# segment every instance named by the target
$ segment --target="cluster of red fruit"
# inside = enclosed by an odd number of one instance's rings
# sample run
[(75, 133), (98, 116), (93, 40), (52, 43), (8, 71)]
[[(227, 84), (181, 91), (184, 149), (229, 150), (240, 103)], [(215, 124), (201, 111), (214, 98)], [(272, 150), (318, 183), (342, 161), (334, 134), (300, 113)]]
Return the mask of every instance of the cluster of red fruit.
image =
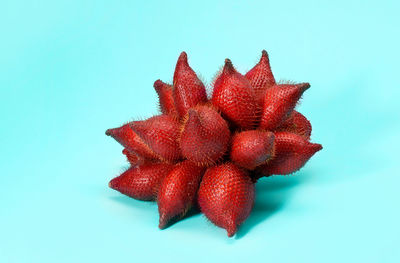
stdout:
[(232, 236), (249, 215), (253, 207), (255, 191), (254, 185), (261, 176), (290, 174), (301, 168), (323, 146), (310, 142), (311, 124), (305, 117), (294, 109), (304, 91), (310, 87), (309, 83), (293, 84), (277, 84), (271, 71), (267, 52), (263, 51), (259, 63), (244, 75), (237, 72), (229, 59), (225, 59), (225, 65), (212, 84), (213, 88), (211, 99), (207, 98), (206, 89), (188, 63), (186, 53), (182, 52), (177, 62), (173, 79), (173, 86), (158, 80), (153, 84), (158, 95), (162, 114), (143, 121), (134, 121), (117, 128), (107, 130), (106, 134), (111, 136), (125, 148), (123, 152), (132, 166), (119, 176), (110, 181), (109, 187), (136, 199), (157, 201), (159, 212), (159, 227), (164, 229), (171, 220), (184, 216), (189, 209), (198, 206), (208, 219), (216, 225), (226, 229), (228, 236)]

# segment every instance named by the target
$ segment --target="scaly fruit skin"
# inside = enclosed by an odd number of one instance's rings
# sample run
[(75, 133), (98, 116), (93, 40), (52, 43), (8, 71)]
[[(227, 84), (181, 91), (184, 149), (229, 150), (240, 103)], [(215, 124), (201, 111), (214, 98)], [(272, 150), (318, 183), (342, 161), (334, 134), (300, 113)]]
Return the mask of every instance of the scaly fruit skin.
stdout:
[(254, 91), (250, 84), (250, 82), (233, 67), (232, 62), (228, 59), (226, 59), (224, 67), (221, 73), (214, 82), (214, 88), (212, 98), (212, 102), (222, 113), (227, 119), (237, 126), (244, 129), (250, 129), (256, 127), (260, 114), (260, 110), (256, 100)]
[(289, 84), (279, 85), (275, 85), (271, 88), (267, 89), (264, 95), (264, 102), (263, 109), (261, 117), (260, 128), (267, 130), (273, 130), (283, 123), (290, 115), (293, 111), (297, 103), (301, 97), (304, 91), (310, 87), (311, 84), (305, 83), (291, 85)]
[(296, 111), (293, 111), (293, 112), (288, 119), (277, 128), (276, 131), (287, 131), (293, 133), (295, 133), (303, 137), (308, 140), (310, 139), (312, 128), (311, 124), (304, 115)]
[(196, 74), (189, 65), (187, 59), (187, 54), (184, 52), (182, 52), (177, 62), (175, 70), (173, 83), (174, 83), (173, 95), (175, 101), (175, 105), (180, 116), (184, 116), (187, 112), (188, 109), (200, 103), (205, 103), (207, 100), (207, 96), (204, 84), (201, 81)]
[(275, 79), (271, 70), (269, 59), (267, 52), (263, 49), (261, 58), (259, 62), (249, 71), (244, 76), (249, 80), (250, 84), (254, 90), (256, 99), (261, 108), (264, 104), (265, 91), (269, 88), (276, 84)]
[(232, 139), (232, 147), (230, 155), (232, 161), (238, 165), (242, 167), (247, 169), (252, 170), (261, 165), (265, 163), (274, 156), (274, 143), (275, 137), (273, 133), (264, 131), (254, 130), (249, 131), (244, 131), (240, 133), (234, 135)]
[(275, 132), (275, 157), (271, 161), (264, 165), (260, 167), (260, 172), (265, 175), (285, 175), (293, 173), (297, 171), (304, 166), (307, 161), (318, 151), (322, 149), (322, 145), (310, 142), (300, 135), (288, 132)]
[(109, 129), (106, 131), (106, 135), (111, 136), (124, 147), (130, 151), (135, 153), (140, 156), (144, 158), (152, 160), (157, 158), (157, 156), (141, 138), (130, 128), (130, 123), (129, 123), (117, 128)]
[(159, 80), (154, 83), (154, 88), (158, 95), (161, 114), (142, 121), (134, 121), (117, 128), (107, 130), (106, 134), (111, 136), (122, 145), (131, 168), (110, 182), (110, 187), (136, 199), (147, 200), (154, 200), (156, 196), (160, 215), (159, 228), (165, 228), (170, 221), (184, 215), (194, 205), (199, 206), (207, 218), (219, 227), (225, 228), (229, 236), (233, 236), (239, 227), (250, 214), (254, 201), (255, 190), (254, 185), (259, 178), (274, 175), (284, 175), (296, 172), (318, 151), (322, 149), (321, 144), (310, 143), (311, 125), (305, 116), (294, 110), (304, 91), (310, 87), (309, 83), (291, 84), (277, 84), (271, 70), (267, 52), (263, 51), (259, 62), (245, 76), (238, 72), (229, 59), (225, 59), (225, 65), (214, 81), (211, 100), (207, 100), (205, 87), (188, 63), (187, 54), (183, 51), (177, 60), (172, 86)]
[(230, 138), (230, 131), (227, 123), (219, 114), (219, 113), (210, 107), (206, 106), (198, 106), (193, 108), (189, 109), (185, 122), (184, 122), (180, 138), (180, 146), (184, 157), (193, 162), (199, 165), (208, 166), (217, 163), (227, 151)]
[(171, 219), (177, 216), (184, 216), (189, 209), (195, 204), (195, 200), (200, 182), (203, 174), (204, 168), (200, 167), (189, 161), (183, 161), (175, 166), (162, 181), (157, 198), (158, 208), (160, 217), (159, 220), (159, 228), (161, 229), (165, 228), (169, 221)]
[(253, 206), (254, 200), (254, 185), (246, 171), (242, 170), (232, 163), (227, 163), (221, 165), (212, 167), (207, 170), (200, 185), (198, 196), (198, 200), (201, 210), (206, 216), (211, 221), (216, 225), (225, 229), (229, 237), (233, 236), (236, 232), (239, 225), (244, 222), (249, 215)]
[(177, 112), (173, 96), (173, 86), (165, 83), (160, 80), (158, 80), (154, 82), (154, 88), (157, 93), (159, 98), (159, 102), (160, 110), (163, 114), (169, 114), (173, 116), (177, 116)]
[(150, 201), (150, 200), (154, 200), (157, 195), (158, 189), (164, 177), (173, 169), (173, 165), (168, 164), (164, 163), (151, 163), (132, 167), (127, 170), (119, 176), (112, 179), (109, 183), (109, 187), (135, 199)]
[(168, 115), (159, 115), (150, 118), (144, 121), (136, 121), (130, 123), (130, 127), (148, 146), (157, 156), (161, 160), (171, 162), (179, 160), (181, 157), (181, 153), (178, 140), (179, 138), (179, 123), (170, 116)]

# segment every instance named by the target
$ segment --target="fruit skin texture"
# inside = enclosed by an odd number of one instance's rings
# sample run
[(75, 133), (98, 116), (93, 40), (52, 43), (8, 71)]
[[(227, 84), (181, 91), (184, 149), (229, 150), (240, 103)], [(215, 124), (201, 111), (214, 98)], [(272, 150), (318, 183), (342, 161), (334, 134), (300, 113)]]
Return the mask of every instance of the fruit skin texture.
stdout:
[(282, 85), (275, 85), (271, 88), (267, 89), (264, 95), (264, 103), (262, 112), (261, 117), (260, 127), (266, 130), (273, 130), (283, 123), (290, 115), (293, 111), (296, 105), (304, 91), (308, 89), (311, 86), (307, 83), (301, 83), (292, 85), (288, 84)]
[(173, 166), (169, 164), (165, 163), (157, 163), (155, 164), (145, 164), (138, 166), (133, 166), (121, 174), (120, 176), (116, 177), (109, 182), (109, 187), (135, 199), (150, 201), (150, 200), (154, 200), (157, 195), (158, 189), (163, 179), (170, 170), (172, 170)]
[(310, 138), (312, 129), (310, 121), (294, 109), (304, 92), (310, 87), (310, 83), (289, 84), (277, 83), (271, 70), (268, 53), (264, 50), (258, 63), (244, 75), (237, 71), (230, 60), (226, 58), (224, 66), (211, 85), (213, 89), (211, 99), (207, 99), (205, 86), (188, 63), (187, 53), (182, 52), (177, 61), (172, 85), (158, 80), (154, 82), (154, 88), (158, 95), (161, 114), (141, 121), (134, 121), (106, 131), (106, 135), (111, 136), (124, 147), (122, 152), (130, 165), (129, 169), (109, 182), (109, 186), (125, 195), (141, 200), (157, 200), (159, 215), (159, 228), (164, 229), (172, 220), (182, 218), (191, 207), (199, 207), (206, 217), (217, 226), (225, 229), (230, 237), (236, 233), (239, 227), (248, 217), (254, 204), (255, 188), (254, 184), (262, 177), (291, 174), (302, 168), (315, 153), (322, 149), (322, 145), (311, 142)]
[(304, 115), (294, 110), (290, 117), (283, 123), (277, 128), (277, 131), (286, 131), (294, 133), (299, 135), (303, 137), (308, 140), (310, 139), (312, 128), (311, 124)]
[(261, 58), (258, 64), (256, 65), (244, 75), (249, 80), (250, 84), (254, 90), (256, 100), (261, 107), (263, 104), (266, 90), (276, 84), (275, 79), (271, 70), (269, 59), (267, 52), (263, 49)]
[(181, 150), (184, 157), (199, 165), (208, 166), (217, 163), (227, 151), (230, 138), (230, 133), (228, 125), (225, 120), (221, 117), (219, 113), (212, 108), (207, 106), (198, 106), (189, 110), (181, 132), (180, 143)]
[(300, 135), (288, 132), (275, 132), (275, 157), (271, 161), (264, 165), (260, 167), (260, 172), (265, 175), (285, 175), (290, 174), (295, 172), (304, 166), (307, 161), (318, 151), (322, 149), (322, 145), (310, 142)]
[(198, 188), (203, 174), (204, 168), (196, 165), (189, 161), (183, 161), (175, 166), (162, 181), (157, 198), (158, 208), (160, 216), (159, 221), (159, 228), (162, 229), (166, 226), (170, 219), (176, 216), (184, 216), (189, 209), (195, 204)]
[(201, 210), (207, 217), (211, 221), (216, 225), (225, 229), (229, 237), (233, 236), (236, 232), (238, 227), (249, 215), (252, 209), (254, 201), (254, 185), (246, 171), (242, 170), (232, 163), (228, 163), (221, 165), (212, 167), (207, 170), (200, 185), (198, 196), (198, 200)]
[(174, 75), (174, 79), (173, 81), (174, 85), (173, 94), (175, 102), (176, 107), (178, 112), (181, 117), (185, 115), (188, 109), (200, 103), (205, 103), (207, 100), (207, 96), (204, 84), (201, 81), (193, 70), (189, 65), (187, 59), (187, 54), (183, 51), (178, 59)]
[(250, 130), (248, 131), (244, 131), (233, 136), (232, 143), (232, 147), (230, 155), (232, 161), (244, 168), (251, 170), (265, 163), (274, 156), (274, 143), (275, 137), (273, 133), (271, 132), (256, 130)]
[(255, 97), (255, 93), (251, 86), (249, 81), (234, 68), (231, 61), (228, 58), (221, 73), (215, 81), (212, 98), (212, 102), (222, 113), (227, 119), (237, 126), (244, 129), (249, 129), (254, 128), (257, 124), (258, 118), (260, 114), (260, 110)]

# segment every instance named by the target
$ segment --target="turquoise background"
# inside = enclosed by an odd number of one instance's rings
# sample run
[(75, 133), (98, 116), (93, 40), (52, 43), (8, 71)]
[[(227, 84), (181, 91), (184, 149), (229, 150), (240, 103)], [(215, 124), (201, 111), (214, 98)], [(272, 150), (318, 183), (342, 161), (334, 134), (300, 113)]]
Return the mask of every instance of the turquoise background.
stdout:
[[(256, 262), (400, 262), (399, 157), (400, 140), (399, 101), (400, 22), (398, 1), (182, 1), (178, 2), (144, 1), (14, 1), (0, 2), (0, 146), (1, 185), (0, 198), (0, 262)], [(108, 181), (127, 166), (121, 146), (103, 134), (105, 130), (133, 119), (146, 118), (157, 113), (157, 100), (152, 85), (157, 78), (171, 82), (177, 57), (183, 49), (188, 53), (191, 66), (209, 83), (227, 56), (239, 70), (244, 73), (258, 61), (262, 49), (269, 51), (272, 68), (277, 79), (312, 83), (299, 108), (313, 123), (312, 141), (324, 144), (324, 148), (295, 176), (263, 179), (256, 185), (257, 197), (253, 212), (234, 238), (227, 238), (225, 231), (214, 226), (201, 215), (194, 215), (162, 231), (157, 228), (158, 216), (156, 205), (127, 198), (107, 187)]]

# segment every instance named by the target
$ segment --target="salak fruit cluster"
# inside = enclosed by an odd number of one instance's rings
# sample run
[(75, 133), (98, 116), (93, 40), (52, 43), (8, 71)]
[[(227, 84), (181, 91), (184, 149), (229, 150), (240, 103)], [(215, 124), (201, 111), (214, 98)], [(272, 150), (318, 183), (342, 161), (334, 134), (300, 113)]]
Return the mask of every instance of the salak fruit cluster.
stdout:
[(165, 228), (171, 220), (182, 218), (192, 207), (198, 207), (212, 223), (227, 230), (228, 236), (233, 236), (249, 215), (253, 207), (255, 192), (254, 184), (263, 176), (290, 174), (298, 170), (318, 151), (322, 149), (321, 144), (310, 143), (311, 124), (302, 114), (294, 110), (304, 91), (310, 87), (309, 83), (291, 84), (277, 84), (271, 71), (267, 52), (263, 51), (260, 61), (250, 71), (243, 75), (236, 70), (229, 59), (225, 59), (225, 64), (213, 82), (211, 99), (207, 98), (206, 87), (189, 65), (186, 52), (182, 52), (177, 61), (172, 85), (157, 80), (153, 85), (158, 94), (161, 114), (142, 121), (134, 121), (117, 128), (107, 130), (106, 134), (112, 137), (124, 147), (123, 151), (131, 165), (129, 169), (109, 182), (110, 187), (128, 196), (141, 200), (156, 200), (158, 204), (160, 229)]

